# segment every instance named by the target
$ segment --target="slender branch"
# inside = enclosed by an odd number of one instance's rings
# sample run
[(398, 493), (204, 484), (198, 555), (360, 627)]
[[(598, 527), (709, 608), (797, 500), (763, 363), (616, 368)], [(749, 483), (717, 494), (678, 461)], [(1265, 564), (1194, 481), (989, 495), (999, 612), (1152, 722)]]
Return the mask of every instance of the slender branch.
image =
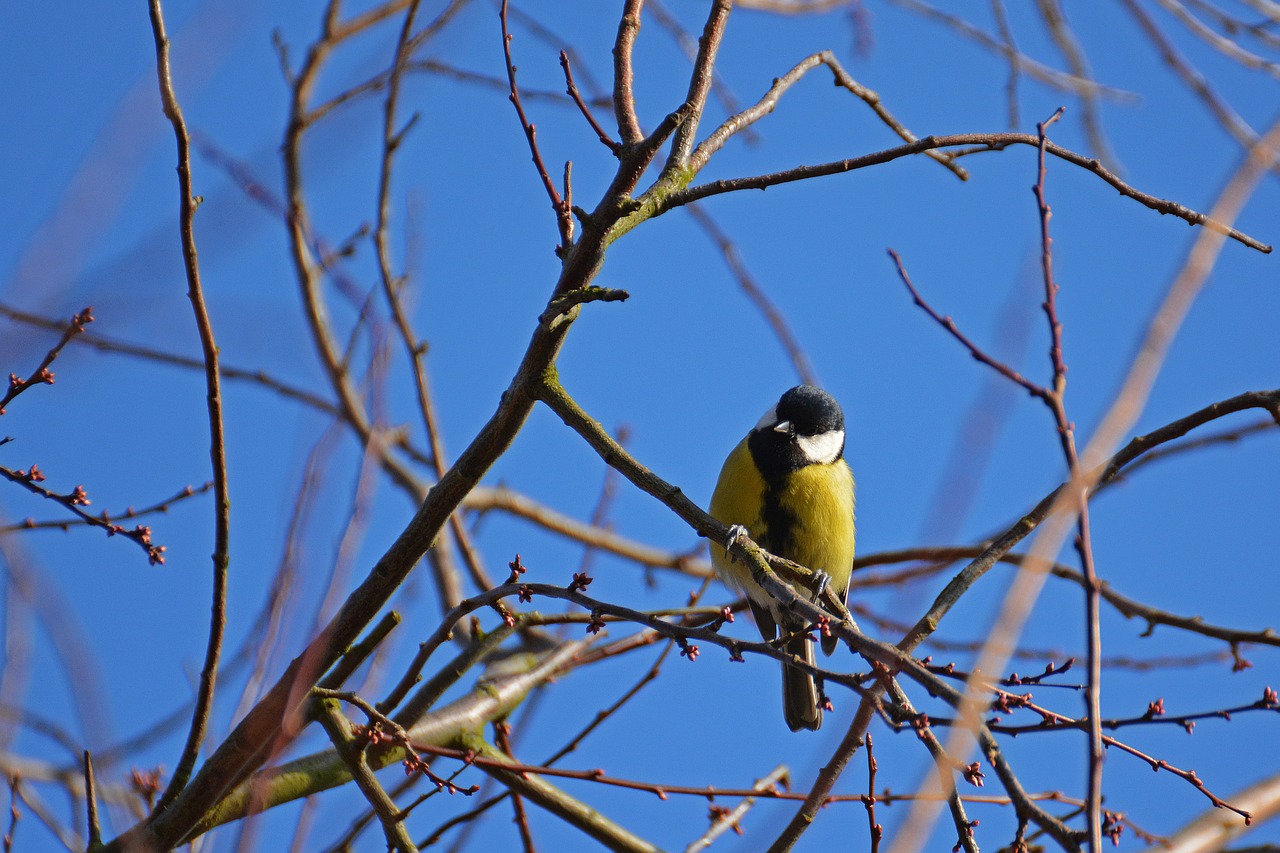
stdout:
[(526, 767), (507, 758), (500, 750), (480, 740), (470, 745), (476, 756), (475, 765), (496, 779), (514, 793), (524, 797), (562, 819), (609, 849), (626, 853), (659, 853), (659, 848), (550, 784), (538, 774), (539, 769)]
[(147, 553), (149, 562), (154, 566), (165, 563), (164, 553), (167, 547), (153, 544), (151, 527), (139, 524), (129, 530), (109, 519), (89, 513), (80, 507), (90, 505), (91, 501), (82, 486), (77, 485), (69, 494), (56, 493), (37, 484), (46, 479), (43, 472), (34, 463), (28, 470), (14, 470), (0, 465), (0, 477), (21, 486), (31, 492), (61, 505), (77, 516), (82, 523), (104, 530), (109, 537), (119, 535), (136, 543)]
[(337, 754), (341, 757), (357, 786), (380, 820), (389, 850), (393, 849), (402, 853), (417, 853), (417, 848), (403, 823), (403, 816), (393, 801), (380, 784), (366, 760), (365, 754), (368, 743), (361, 740), (351, 723), (342, 712), (338, 700), (330, 698), (321, 698), (316, 701), (319, 722), (328, 734)]
[(0, 399), (0, 415), (5, 414), (5, 408), (12, 400), (32, 386), (40, 384), (54, 384), (55, 374), (48, 369), (66, 345), (75, 337), (83, 332), (86, 326), (95, 319), (92, 315), (92, 307), (88, 307), (73, 316), (57, 342), (47, 353), (40, 363), (26, 380), (10, 372), (8, 389)]
[(1247, 22), (1241, 18), (1229, 14), (1210, 0), (1189, 0), (1189, 3), (1208, 16), (1214, 18), (1219, 28), (1233, 36), (1240, 35), (1251, 37), (1272, 48), (1280, 48), (1280, 35), (1269, 32), (1269, 27), (1273, 26), (1278, 13), (1273, 9), (1270, 14), (1263, 12), (1263, 20), (1255, 22)]
[[(514, 821), (517, 826), (524, 853), (535, 853), (536, 849), (524, 805), (523, 797), (515, 791), (509, 791), (514, 814)], [(498, 749), (512, 762), (516, 761), (510, 737), (510, 725), (505, 722), (499, 722), (494, 725), (494, 742)]]
[(170, 47), (165, 28), (160, 0), (149, 0), (149, 10), (156, 51), (159, 86), (164, 112), (172, 126), (177, 144), (180, 211), (180, 233), (189, 297), (192, 304), (204, 358), (211, 459), (214, 487), (215, 543), (212, 557), (213, 567), (212, 599), (209, 634), (190, 731), (183, 751), (168, 786), (154, 808), (153, 817), (164, 812), (186, 785), (197, 761), (208, 729), (226, 623), (226, 603), (229, 556), (229, 498), (219, 367), (219, 355), (203, 292), (194, 233), (194, 216), (199, 200), (193, 196), (190, 157), (190, 139), (173, 84), (170, 66)]
[(397, 611), (388, 611), (363, 639), (346, 652), (340, 660), (318, 685), (320, 689), (338, 690), (352, 674), (371, 656), (386, 638), (401, 623), (402, 618)]
[[(115, 524), (122, 520), (138, 518), (154, 514), (166, 514), (173, 505), (207, 492), (213, 487), (213, 481), (208, 481), (197, 488), (187, 486), (172, 496), (156, 503), (139, 509), (129, 507), (118, 513), (111, 513), (104, 511), (94, 517), (108, 525)], [(0, 535), (29, 530), (55, 529), (65, 531), (69, 530), (72, 526), (90, 523), (83, 520), (53, 520), (37, 521), (28, 518), (22, 522), (0, 527)]]
[(620, 137), (623, 145), (634, 146), (644, 138), (637, 115), (634, 92), (634, 72), (633, 59), (635, 42), (641, 26), (641, 12), (645, 0), (626, 0), (620, 21), (613, 51), (614, 65), (614, 87), (613, 100)]
[[(1225, 642), (1234, 647), (1249, 644), (1280, 646), (1280, 636), (1272, 626), (1252, 631), (1208, 623), (1200, 615), (1186, 616), (1177, 614), (1143, 603), (1119, 593), (1104, 581), (1099, 581), (1100, 595), (1125, 618), (1138, 618), (1147, 624), (1140, 636), (1150, 637), (1157, 626), (1167, 626)], [(986, 552), (982, 546), (958, 546), (902, 549), (870, 555), (866, 558), (877, 564), (918, 560), (941, 561), (944, 565), (959, 560), (979, 557)], [(1065, 565), (1054, 563), (1050, 569), (1052, 575), (1084, 587), (1085, 579), (1081, 573)], [(996, 562), (1019, 566), (1026, 562), (1026, 554), (1007, 553), (1000, 556)], [(884, 624), (897, 627), (897, 623), (876, 619)], [(859, 579), (860, 587), (868, 581)]]
[(499, 16), (501, 25), (504, 55), (509, 86), (509, 99), (515, 109), (529, 147), (532, 159), (555, 213), (561, 240), (559, 252), (566, 252), (572, 242), (572, 221), (570, 209), (557, 190), (543, 161), (537, 141), (536, 126), (527, 118), (516, 81), (516, 67), (512, 61), (511, 46), (512, 37), (508, 30), (507, 20), (508, 0), (502, 0)]
[[(715, 840), (731, 830), (741, 834), (738, 824), (754, 804), (756, 800), (756, 796), (747, 796), (732, 810), (721, 807), (712, 807), (712, 824), (703, 835), (686, 847), (685, 853), (697, 853), (710, 847)], [(754, 783), (751, 790), (755, 793), (775, 790), (777, 785), (789, 777), (790, 772), (786, 765), (779, 765)]]
[(1017, 58), (1019, 54), (1011, 27), (1008, 20), (1003, 0), (990, 0), (990, 4), (1000, 38), (1002, 48), (1007, 60), (1009, 70), (1005, 88), (1008, 112), (1008, 125), (1011, 130), (1021, 125), (1018, 92), (1021, 73), (1021, 67)]
[[(1083, 48), (1079, 42), (1066, 18), (1060, 0), (1036, 0), (1039, 13), (1052, 42), (1065, 59), (1073, 76), (1079, 79), (1092, 80), (1093, 75)], [(1118, 168), (1117, 159), (1106, 138), (1099, 107), (1096, 88), (1085, 88), (1078, 92), (1082, 109), (1083, 124), (1090, 147), (1097, 156), (1112, 168)]]
[(1177, 0), (1156, 0), (1163, 8), (1179, 20), (1188, 30), (1214, 49), (1225, 56), (1252, 70), (1261, 71), (1274, 78), (1280, 79), (1280, 64), (1268, 60), (1241, 47), (1235, 40), (1219, 35), (1192, 14), (1185, 5)]
[[(1081, 562), (1085, 596), (1087, 676), (1086, 704), (1088, 721), (1089, 747), (1087, 765), (1086, 821), (1091, 852), (1100, 853), (1102, 844), (1104, 743), (1102, 734), (1100, 697), (1102, 673), (1102, 647), (1100, 620), (1100, 586), (1093, 557), (1090, 514), (1086, 491), (1081, 491), (1075, 508), (1077, 532), (1075, 546)], [(1057, 296), (1060, 290), (1053, 273), (1052, 241), (1049, 225), (1052, 214), (1045, 191), (1047, 172), (1045, 157), (1048, 127), (1061, 117), (1063, 111), (1060, 107), (1048, 120), (1037, 125), (1039, 144), (1037, 181), (1033, 188), (1037, 203), (1041, 234), (1041, 263), (1045, 298), (1043, 306), (1049, 328), (1053, 394), (1044, 399), (1053, 414), (1070, 475), (1074, 479), (1080, 475), (1080, 460), (1077, 452), (1074, 427), (1067, 414), (1065, 398), (1067, 368), (1062, 345), (1062, 325), (1057, 310)], [(1056, 6), (1057, 0), (1040, 0), (1045, 7)]]
[[(937, 795), (945, 800), (950, 810), (957, 835), (957, 842), (952, 850), (958, 851), (962, 849), (969, 853), (979, 853), (973, 831), (973, 825), (969, 821), (953, 778), (955, 770), (964, 770), (970, 780), (976, 780), (975, 784), (981, 785), (982, 774), (975, 768), (966, 768), (947, 753), (928, 725), (915, 726), (916, 737), (923, 743), (933, 759), (938, 782)], [(918, 716), (901, 685), (893, 678), (881, 678), (882, 684), (901, 713), (913, 716)], [(936, 802), (926, 795), (914, 801), (916, 807), (926, 802)], [(864, 737), (869, 747), (870, 734)], [(868, 752), (868, 762), (873, 760)], [(895, 850), (900, 844), (894, 844)]]
[(875, 780), (878, 767), (873, 751), (873, 742), (869, 732), (864, 738), (868, 771), (868, 780), (867, 793), (862, 799), (867, 812), (870, 853), (879, 853), (879, 846), (883, 836), (883, 827), (875, 820), (875, 806), (877, 799), (875, 795)]
[[(1259, 135), (1243, 118), (1211, 85), (1208, 79), (1182, 55), (1143, 7), (1135, 0), (1121, 0), (1122, 5), (1143, 31), (1147, 39), (1173, 73), (1205, 107), (1223, 129), (1244, 149), (1249, 149), (1258, 143)], [(1273, 171), (1279, 168), (1272, 164)]]
[(761, 314), (786, 352), (799, 379), (806, 384), (820, 385), (814, 367), (784, 316), (751, 274), (734, 242), (712, 217), (701, 206), (694, 204), (686, 206), (686, 210), (717, 247), (723, 255), (725, 262), (740, 288)]
[(694, 62), (687, 95), (684, 104), (688, 111), (686, 119), (675, 131), (671, 151), (663, 171), (670, 172), (690, 166), (695, 137), (713, 83), (715, 61), (732, 5), (732, 0), (712, 0), (710, 11), (698, 44), (698, 52)]
[[(102, 352), (121, 354), (184, 368), (204, 371), (205, 366), (203, 359), (191, 358), (152, 348), (128, 343), (90, 332), (85, 332), (71, 341)], [(293, 399), (319, 411), (332, 415), (340, 414), (338, 408), (331, 403), (304, 389), (276, 379), (263, 371), (228, 366), (219, 362), (220, 375), (224, 379), (258, 384), (271, 390), (286, 398)], [(40, 328), (57, 329), (62, 325), (50, 319), (0, 304), (0, 315), (16, 322)]]
[(1049, 389), (1028, 379), (1006, 364), (989, 355), (962, 332), (950, 316), (942, 316), (925, 301), (913, 284), (898, 253), (890, 248), (887, 252), (893, 261), (900, 278), (912, 297), (914, 304), (923, 310), (968, 350), (973, 359), (991, 368), (1008, 380), (1020, 386), (1032, 396), (1047, 400), (1051, 393)]
[(89, 750), (83, 750), (83, 761), (87, 818), (87, 834), (88, 850), (93, 851), (102, 844), (99, 820), (96, 787), (92, 757)]
[(1091, 79), (1061, 72), (1017, 51), (1005, 41), (994, 37), (965, 20), (918, 0), (889, 0), (895, 5), (908, 9), (922, 17), (940, 22), (959, 35), (992, 52), (1002, 56), (1029, 76), (1048, 86), (1083, 97), (1087, 93), (1129, 103), (1138, 102), (1139, 94), (1107, 86)]
[(1128, 466), (1123, 475), (1118, 476), (1107, 482), (1111, 485), (1121, 482), (1131, 476), (1134, 471), (1153, 463), (1201, 449), (1226, 444), (1235, 444), (1250, 436), (1275, 431), (1279, 425), (1274, 419), (1264, 419), (1236, 428), (1222, 431), (1196, 439), (1187, 439), (1144, 455)]
[[(783, 95), (811, 70), (824, 64), (832, 74), (836, 85), (845, 89), (868, 105), (882, 122), (907, 143), (916, 142), (918, 138), (885, 108), (878, 94), (857, 82), (842, 66), (830, 50), (809, 55), (781, 77), (775, 79), (767, 92), (757, 103), (729, 118), (702, 142), (689, 158), (688, 168), (694, 172), (700, 171), (734, 134), (741, 132), (772, 112)], [(946, 167), (962, 180), (967, 180), (969, 172), (956, 164), (952, 155), (929, 149), (926, 154)]]
[[(647, 782), (606, 775), (600, 768), (576, 769), (555, 768), (513, 761), (504, 756), (469, 755), (465, 750), (424, 744), (415, 744), (422, 752), (472, 762), (476, 767), (509, 769), (518, 772), (592, 782), (613, 787), (654, 793), (661, 797), (677, 795), (709, 799), (720, 797), (755, 797), (786, 801), (797, 801), (806, 795), (801, 793), (781, 790), (775, 787), (727, 788)], [(917, 802), (923, 799), (939, 799), (936, 795), (892, 793), (886, 791), (876, 798), (882, 802)], [(993, 804), (1016, 804), (1016, 800), (1007, 797), (979, 796), (966, 796), (961, 798), (965, 802)], [(1059, 794), (1034, 794), (1026, 793), (1027, 802), (1051, 801), (1079, 803)], [(825, 803), (861, 803), (865, 794), (831, 795)], [(431, 836), (432, 841), (437, 839), (438, 833)]]
[(605, 528), (592, 525), (540, 503), (529, 497), (504, 486), (491, 487), (479, 486), (468, 495), (463, 504), (466, 508), (479, 512), (499, 510), (529, 521), (541, 527), (591, 547), (599, 549), (636, 562), (645, 567), (670, 569), (696, 577), (713, 577), (714, 573), (708, 560), (697, 555), (697, 548), (684, 552), (672, 552), (630, 539)]
[(16, 774), (11, 774), (8, 779), (9, 785), (9, 823), (2, 840), (4, 853), (12, 853), (13, 845), (16, 835), (16, 829), (22, 813), (18, 806), (20, 798), (19, 787), (22, 779)]
[[(698, 42), (682, 24), (677, 16), (665, 7), (660, 0), (647, 0), (646, 10), (652, 15), (655, 22), (667, 32), (690, 63), (696, 62), (698, 53)], [(711, 94), (720, 104), (725, 113), (732, 114), (740, 112), (740, 103), (719, 72), (713, 69)], [(760, 140), (759, 136), (748, 128), (743, 135), (747, 144), (757, 144)], [(734, 6), (741, 9), (741, 0), (734, 0)]]
[[(799, 167), (769, 174), (720, 180), (673, 191), (658, 202), (653, 215), (712, 196), (749, 189), (762, 189), (787, 183), (857, 170), (938, 149), (966, 146), (979, 146), (974, 153), (1002, 150), (1012, 145), (1039, 146), (1039, 138), (1033, 134), (1011, 133), (981, 133), (923, 137), (915, 142), (849, 159)], [(1047, 153), (1085, 169), (1115, 188), (1122, 194), (1159, 213), (1171, 215), (1229, 237), (1249, 247), (1270, 254), (1271, 246), (1183, 205), (1139, 191), (1108, 170), (1098, 161), (1050, 143), (1046, 147)]]
[(567, 50), (561, 50), (559, 55), (566, 82), (566, 91), (601, 142), (612, 152), (616, 155), (622, 144), (614, 140), (595, 118), (579, 91), (572, 74), (569, 56)]
[[(419, 6), (419, 0), (412, 0), (402, 24), (391, 69), (388, 74), (387, 95), (384, 105), (376, 222), (373, 237), (382, 290), (412, 371), (418, 407), (427, 441), (431, 449), (431, 459), (437, 478), (444, 475), (447, 468), (443, 443), (429, 386), (425, 361), (427, 346), (415, 333), (404, 308), (402, 296), (406, 278), (393, 274), (389, 236), (392, 175), (395, 155), (417, 116), (397, 130), (396, 115), (402, 81), (412, 47), (412, 28)], [(481, 564), (461, 519), (455, 515), (451, 518), (450, 525), (474, 581), (480, 589), (493, 585)], [(443, 559), (443, 555), (437, 551), (437, 560)]]
[[(1161, 848), (1169, 853), (1198, 853), (1205, 851), (1230, 849), (1230, 842), (1248, 830), (1250, 825), (1237, 821), (1224, 821), (1216, 806), (1189, 822), (1166, 840)], [(1273, 774), (1231, 796), (1232, 801), (1244, 807), (1253, 815), (1257, 824), (1263, 823), (1280, 813), (1280, 775)], [(1259, 853), (1265, 853), (1266, 848), (1256, 848)]]

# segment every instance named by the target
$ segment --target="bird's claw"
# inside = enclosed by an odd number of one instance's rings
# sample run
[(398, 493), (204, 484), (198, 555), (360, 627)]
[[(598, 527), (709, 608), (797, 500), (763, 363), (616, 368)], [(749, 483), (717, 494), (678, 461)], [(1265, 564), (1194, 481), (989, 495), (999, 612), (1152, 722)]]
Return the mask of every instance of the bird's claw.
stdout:
[(813, 582), (815, 587), (814, 595), (815, 599), (821, 597), (831, 583), (831, 578), (829, 574), (820, 570), (814, 570)]
[(730, 525), (726, 539), (725, 547), (727, 551), (733, 551), (740, 543), (742, 539), (749, 538), (749, 533), (745, 526), (737, 524)]

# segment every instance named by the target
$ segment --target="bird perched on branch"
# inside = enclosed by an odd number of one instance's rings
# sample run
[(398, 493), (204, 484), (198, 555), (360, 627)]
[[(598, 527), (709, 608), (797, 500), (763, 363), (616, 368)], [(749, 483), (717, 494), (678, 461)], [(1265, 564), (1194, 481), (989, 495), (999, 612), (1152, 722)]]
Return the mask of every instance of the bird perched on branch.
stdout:
[[(843, 456), (845, 440), (843, 412), (834, 397), (813, 386), (801, 385), (788, 390), (734, 449), (724, 463), (710, 505), (711, 514), (726, 525), (743, 527), (754, 541), (773, 554), (825, 575), (833, 592), (843, 602), (847, 596), (855, 547), (854, 478)], [(807, 664), (814, 665), (813, 645), (806, 635), (807, 620), (791, 612), (753, 580), (749, 566), (731, 559), (722, 545), (711, 544), (712, 562), (722, 578), (744, 592), (764, 640), (775, 640), (779, 627), (787, 638), (782, 649)], [(783, 699), (785, 719), (791, 730), (818, 730), (823, 719), (816, 684), (809, 672), (783, 664)], [(830, 655), (836, 645), (835, 637), (822, 637), (823, 652)], [(799, 594), (812, 597), (812, 592), (792, 583)]]

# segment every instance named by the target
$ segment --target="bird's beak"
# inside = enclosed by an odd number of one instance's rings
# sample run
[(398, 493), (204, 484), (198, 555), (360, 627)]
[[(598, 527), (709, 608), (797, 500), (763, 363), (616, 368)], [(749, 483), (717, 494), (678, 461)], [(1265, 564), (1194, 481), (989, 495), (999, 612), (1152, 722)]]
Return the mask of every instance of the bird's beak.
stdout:
[(794, 435), (794, 429), (792, 423), (789, 421), (781, 421), (773, 427), (774, 431), (790, 435)]

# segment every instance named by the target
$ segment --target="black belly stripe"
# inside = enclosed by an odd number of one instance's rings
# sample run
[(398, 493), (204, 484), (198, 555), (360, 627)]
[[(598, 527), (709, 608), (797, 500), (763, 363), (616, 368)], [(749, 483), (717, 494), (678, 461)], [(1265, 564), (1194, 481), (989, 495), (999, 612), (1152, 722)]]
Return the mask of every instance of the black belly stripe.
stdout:
[(765, 526), (765, 533), (760, 544), (773, 554), (791, 560), (794, 548), (794, 534), (797, 520), (793, 511), (783, 506), (781, 499), (790, 475), (783, 475), (781, 482), (766, 483), (763, 499), (762, 519)]
[(797, 445), (789, 436), (766, 429), (755, 431), (748, 436), (748, 449), (765, 484), (761, 517), (766, 530), (756, 540), (772, 554), (793, 560), (797, 519), (794, 511), (782, 506), (782, 497), (787, 489), (791, 473), (807, 465)]

